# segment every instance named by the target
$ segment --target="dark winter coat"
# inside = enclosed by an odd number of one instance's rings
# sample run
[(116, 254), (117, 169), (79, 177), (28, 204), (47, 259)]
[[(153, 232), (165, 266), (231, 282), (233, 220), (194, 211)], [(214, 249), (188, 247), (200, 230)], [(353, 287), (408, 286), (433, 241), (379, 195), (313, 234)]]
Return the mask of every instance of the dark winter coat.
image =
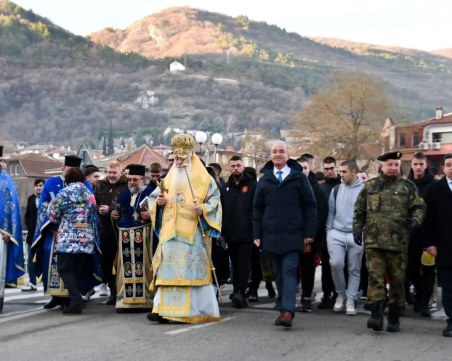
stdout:
[(419, 179), (414, 179), (414, 175), (412, 169), (410, 169), (407, 179), (411, 180), (417, 187), (418, 190), (421, 197), (425, 198), (429, 185), (435, 182), (434, 175), (429, 168), (427, 168), (423, 177)]
[(316, 200), (317, 206), (317, 223), (315, 244), (314, 245), (317, 250), (319, 245), (322, 241), (326, 244), (326, 238), (325, 229), (326, 221), (328, 214), (328, 203), (323, 192), (315, 174), (311, 171), (308, 176), (308, 179), (312, 188)]
[(449, 187), (447, 178), (445, 176), (443, 179), (430, 185), (425, 198), (427, 205), (427, 213), (424, 225), (424, 247), (437, 246), (437, 268), (452, 268), (452, 249), (451, 224), (452, 218), (451, 214), (452, 206), (452, 192)]
[(253, 206), (253, 229), (254, 239), (261, 239), (263, 250), (277, 254), (284, 254), (293, 251), (301, 251), (304, 246), (303, 238), (314, 238), (316, 230), (317, 207), (313, 191), (306, 176), (302, 173), (301, 166), (293, 160), (289, 160), (287, 164), (291, 169), (290, 173), (280, 184), (273, 173), (274, 166), (271, 161), (264, 166), (264, 176), (258, 180)]
[(99, 220), (101, 232), (101, 239), (102, 237), (102, 233), (107, 233), (107, 236), (113, 232), (113, 227), (111, 223), (111, 212), (115, 209), (115, 205), (113, 204), (118, 196), (123, 190), (127, 188), (127, 177), (123, 174), (116, 183), (112, 184), (106, 179), (101, 180), (94, 191), (94, 195), (96, 198), (96, 203), (99, 208), (102, 205), (107, 205), (109, 212), (105, 215), (99, 214)]
[(243, 173), (243, 176), (238, 185), (235, 184), (232, 176), (230, 176), (228, 181), (221, 187), (221, 199), (223, 211), (222, 226), (222, 234), (227, 242), (253, 242), (252, 225), (253, 202), (257, 181), (252, 178), (248, 173)]
[(27, 234), (26, 243), (31, 245), (32, 243), (36, 227), (37, 221), (36, 195), (35, 194), (28, 196), (26, 211), (24, 217), (28, 233)]

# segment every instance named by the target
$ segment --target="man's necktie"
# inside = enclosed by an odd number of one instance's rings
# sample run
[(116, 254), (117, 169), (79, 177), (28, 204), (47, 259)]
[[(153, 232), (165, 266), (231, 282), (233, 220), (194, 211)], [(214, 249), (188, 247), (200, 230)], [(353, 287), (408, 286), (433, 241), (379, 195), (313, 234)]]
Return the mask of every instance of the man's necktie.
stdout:
[(281, 183), (283, 179), (282, 178), (282, 174), (283, 172), (281, 171), (277, 171), (278, 176), (277, 178), (279, 182), (280, 183)]

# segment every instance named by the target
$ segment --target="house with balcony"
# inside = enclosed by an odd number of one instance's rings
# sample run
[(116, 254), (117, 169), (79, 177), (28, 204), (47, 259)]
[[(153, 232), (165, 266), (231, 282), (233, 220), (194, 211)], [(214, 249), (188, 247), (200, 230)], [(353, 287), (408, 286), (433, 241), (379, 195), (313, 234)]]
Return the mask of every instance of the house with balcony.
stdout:
[(452, 113), (444, 114), (443, 108), (439, 107), (436, 111), (435, 117), (411, 124), (400, 126), (392, 126), (388, 132), (388, 138), (389, 148), (393, 151), (399, 151), (403, 153), (402, 162), (402, 168), (406, 171), (409, 169), (410, 163), (414, 153), (421, 151), (427, 156), (429, 167), (435, 170), (440, 169), (440, 164), (445, 154), (452, 153)]

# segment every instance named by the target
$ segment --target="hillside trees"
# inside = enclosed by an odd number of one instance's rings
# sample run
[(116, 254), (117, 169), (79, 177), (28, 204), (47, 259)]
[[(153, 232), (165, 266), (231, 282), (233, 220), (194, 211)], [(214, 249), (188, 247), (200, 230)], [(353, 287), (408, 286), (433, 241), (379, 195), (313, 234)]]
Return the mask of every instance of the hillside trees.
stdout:
[(381, 86), (373, 76), (359, 72), (350, 73), (339, 73), (330, 77), (330, 86), (314, 95), (309, 99), (303, 111), (295, 115), (292, 120), (295, 127), (303, 128), (310, 127), (313, 131), (313, 151), (317, 154), (332, 154), (345, 159), (358, 159), (361, 144), (370, 142), (375, 143), (379, 138), (379, 130), (391, 107), (390, 101)]

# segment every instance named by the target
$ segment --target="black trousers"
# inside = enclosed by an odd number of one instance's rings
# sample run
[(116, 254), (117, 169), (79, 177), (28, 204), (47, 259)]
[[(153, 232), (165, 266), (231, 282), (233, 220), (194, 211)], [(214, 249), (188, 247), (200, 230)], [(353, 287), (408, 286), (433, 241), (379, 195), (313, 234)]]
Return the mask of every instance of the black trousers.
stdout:
[(100, 246), (102, 254), (102, 264), (103, 282), (108, 284), (109, 287), (113, 294), (116, 294), (116, 276), (112, 274), (113, 268), (113, 264), (115, 260), (118, 250), (118, 241), (114, 233), (104, 232), (101, 231)]
[(452, 326), (452, 267), (438, 267), (438, 279), (441, 284), (442, 290), (442, 304), (447, 317), (448, 317), (447, 322), (448, 326)]
[(301, 281), (302, 289), (302, 294), (301, 298), (310, 298), (312, 295), (312, 291), (314, 286), (316, 265), (315, 267), (315, 252), (313, 251), (306, 253), (302, 251), (299, 256), (299, 263), (298, 267), (299, 277)]
[(240, 242), (228, 242), (228, 248), (232, 266), (233, 274), (232, 280), (234, 289), (234, 292), (241, 292), (244, 296), (250, 272), (251, 259), (253, 243), (249, 242), (244, 243)]
[(69, 290), (70, 305), (83, 303), (83, 301), (80, 293), (81, 289), (81, 281), (86, 267), (92, 263), (91, 259), (93, 256), (89, 254), (58, 253), (57, 258), (57, 268), (66, 288)]

